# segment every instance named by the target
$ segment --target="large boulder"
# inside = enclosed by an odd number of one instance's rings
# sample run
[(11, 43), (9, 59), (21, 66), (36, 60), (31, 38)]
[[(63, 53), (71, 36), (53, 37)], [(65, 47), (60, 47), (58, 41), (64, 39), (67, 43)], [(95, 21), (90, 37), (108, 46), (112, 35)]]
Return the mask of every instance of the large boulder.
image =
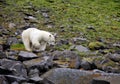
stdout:
[(9, 74), (17, 76), (21, 76), (22, 77), (27, 78), (27, 72), (24, 65), (19, 61), (15, 61), (7, 59), (0, 59), (0, 67), (1, 69), (0, 70), (4, 72), (7, 71), (9, 71)]
[(39, 58), (33, 59), (26, 61), (23, 62), (23, 63), (26, 67), (28, 70), (37, 68), (38, 70), (42, 72), (43, 71), (44, 72), (50, 69), (53, 65), (54, 64), (52, 58), (49, 56), (43, 56), (45, 57), (41, 57)]
[(35, 54), (31, 52), (21, 51), (20, 52), (18, 55), (18, 60), (23, 61), (28, 60), (39, 57)]
[(54, 51), (52, 54), (54, 61), (59, 67), (63, 67), (72, 68), (76, 68), (76, 69), (80, 67), (81, 60), (79, 54), (78, 56), (77, 52), (73, 51), (65, 50), (63, 51)]
[(91, 73), (87, 72), (74, 69), (64, 68), (56, 68), (58, 69), (53, 69), (49, 71), (40, 77), (43, 77), (41, 78), (46, 79), (50, 81), (54, 84), (89, 84), (93, 77), (93, 73)]

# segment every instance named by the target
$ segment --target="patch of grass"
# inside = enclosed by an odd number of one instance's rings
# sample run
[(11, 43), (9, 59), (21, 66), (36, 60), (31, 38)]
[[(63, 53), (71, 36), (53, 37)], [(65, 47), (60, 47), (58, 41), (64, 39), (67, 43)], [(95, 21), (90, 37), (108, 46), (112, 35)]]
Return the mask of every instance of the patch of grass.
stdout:
[(12, 44), (10, 47), (11, 50), (25, 50), (25, 48), (23, 44)]
[(63, 50), (67, 50), (65, 49), (69, 50), (70, 46), (71, 45), (66, 45), (64, 44), (60, 46), (55, 46), (54, 50), (55, 49), (56, 50), (61, 50), (59, 51)]
[[(112, 42), (119, 42), (120, 40), (120, 1), (118, 0), (6, 0), (6, 1), (9, 5), (4, 7), (1, 12), (0, 15), (3, 11), (3, 14), (11, 16), (11, 17), (7, 17), (7, 20), (4, 21), (8, 22), (10, 21), (19, 25), (20, 23), (24, 22), (22, 18), (23, 18), (23, 16), (20, 11), (22, 10), (23, 11), (26, 13), (34, 15), (39, 21), (41, 23), (37, 24), (37, 26), (38, 28), (50, 31), (55, 32), (61, 37), (56, 39), (58, 39), (62, 38), (69, 39), (76, 37), (80, 37), (82, 35), (79, 33), (83, 33), (82, 37), (84, 37), (88, 39), (90, 41), (95, 41), (99, 38), (103, 38), (105, 41)], [(45, 9), (49, 10), (48, 14), (50, 15), (50, 20), (55, 24), (55, 28), (48, 28), (43, 24), (45, 19), (42, 17), (41, 13), (38, 13), (36, 12), (42, 10), (40, 9)], [(88, 26), (93, 26), (95, 30), (89, 29), (88, 30)], [(62, 32), (60, 26), (63, 25), (64, 27), (64, 33), (63, 30)], [(64, 48), (66, 49), (67, 46), (63, 45), (61, 49), (60, 47), (60, 50)], [(0, 21), (3, 22), (2, 18), (0, 17), (1, 20)], [(86, 45), (88, 43), (85, 43), (82, 45)], [(11, 15), (12, 13), (12, 16)]]

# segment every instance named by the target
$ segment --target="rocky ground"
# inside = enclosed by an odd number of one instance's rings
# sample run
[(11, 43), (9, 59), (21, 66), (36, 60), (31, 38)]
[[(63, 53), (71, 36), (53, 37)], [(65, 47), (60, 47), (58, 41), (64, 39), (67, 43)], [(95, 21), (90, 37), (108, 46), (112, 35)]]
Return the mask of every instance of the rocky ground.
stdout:
[[(55, 25), (53, 21), (52, 22), (50, 16), (49, 12), (50, 10), (42, 8), (43, 9), (36, 9), (30, 5), (24, 10), (23, 10), (18, 9), (16, 15), (11, 13), (7, 14), (4, 13), (5, 7), (9, 5), (4, 0), (0, 0), (0, 7), (1, 7), (0, 11), (4, 11), (0, 13), (0, 22), (1, 20), (0, 27), (0, 84), (119, 84), (120, 82), (120, 45), (119, 41), (113, 43), (105, 42), (104, 39), (99, 39), (98, 41), (94, 42), (88, 42), (90, 41), (86, 38), (80, 37), (75, 37), (67, 39), (63, 38), (61, 38), (57, 31), (56, 33), (54, 29), (50, 29), (55, 27)], [(45, 26), (49, 29), (55, 34), (56, 38), (56, 45), (52, 48), (49, 47), (51, 46), (47, 46), (47, 50), (42, 52), (27, 52), (24, 48), (23, 44), (21, 40), (21, 32), (25, 29), (29, 28), (30, 27), (39, 27), (40, 22), (37, 17), (30, 13), (31, 12), (25, 11), (27, 9), (31, 9), (35, 14), (40, 13), (44, 19), (43, 23), (42, 21), (43, 26)], [(60, 25), (60, 28), (61, 32), (67, 31), (63, 27), (65, 26)], [(18, 21), (11, 21), (11, 17), (13, 19), (19, 17), (20, 17)], [(90, 26), (87, 28), (94, 31), (94, 27)], [(88, 46), (80, 45), (84, 43), (89, 43)]]

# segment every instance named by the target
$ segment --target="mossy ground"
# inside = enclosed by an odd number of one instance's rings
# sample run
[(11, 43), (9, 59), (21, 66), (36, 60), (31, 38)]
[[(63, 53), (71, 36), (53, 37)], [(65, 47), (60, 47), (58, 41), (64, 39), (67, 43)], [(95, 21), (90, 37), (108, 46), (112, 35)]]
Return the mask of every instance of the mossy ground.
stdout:
[[(83, 33), (82, 36), (83, 37), (87, 38), (90, 41), (95, 41), (102, 38), (103, 39), (108, 42), (119, 42), (120, 40), (120, 1), (118, 0), (6, 0), (7, 6), (0, 5), (0, 7), (3, 9), (0, 9), (1, 11), (0, 15), (1, 15), (5, 18), (1, 18), (0, 16), (0, 24), (3, 25), (4, 25), (9, 22), (13, 22), (16, 24), (22, 24), (25, 22), (22, 22), (23, 18), (24, 15), (19, 12), (22, 11), (25, 13), (28, 13), (33, 15), (38, 19), (40, 23), (37, 26), (41, 29), (47, 30), (52, 32), (56, 32), (61, 38), (70, 39), (74, 37), (81, 37), (81, 33)], [(40, 13), (35, 13), (41, 9), (46, 9), (50, 10), (49, 12), (50, 18), (54, 23), (55, 24), (55, 28), (47, 28), (44, 24), (43, 26), (44, 19)], [(64, 28), (64, 32), (62, 31), (61, 30), (60, 26), (63, 26)], [(93, 26), (93, 29), (89, 29), (88, 26)], [(86, 43), (82, 44), (85, 45), (86, 45)], [(31, 9), (31, 5), (33, 9)], [(34, 11), (37, 10), (36, 12)]]
[(25, 48), (23, 44), (12, 44), (10, 48), (12, 50), (25, 50)]

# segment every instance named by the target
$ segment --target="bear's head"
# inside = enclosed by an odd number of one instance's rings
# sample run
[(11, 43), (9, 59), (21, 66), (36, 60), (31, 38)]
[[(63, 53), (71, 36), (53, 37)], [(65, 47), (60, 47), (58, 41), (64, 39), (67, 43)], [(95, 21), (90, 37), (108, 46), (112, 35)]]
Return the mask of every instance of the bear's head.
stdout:
[(48, 44), (51, 45), (55, 45), (55, 38), (51, 33), (49, 36)]

